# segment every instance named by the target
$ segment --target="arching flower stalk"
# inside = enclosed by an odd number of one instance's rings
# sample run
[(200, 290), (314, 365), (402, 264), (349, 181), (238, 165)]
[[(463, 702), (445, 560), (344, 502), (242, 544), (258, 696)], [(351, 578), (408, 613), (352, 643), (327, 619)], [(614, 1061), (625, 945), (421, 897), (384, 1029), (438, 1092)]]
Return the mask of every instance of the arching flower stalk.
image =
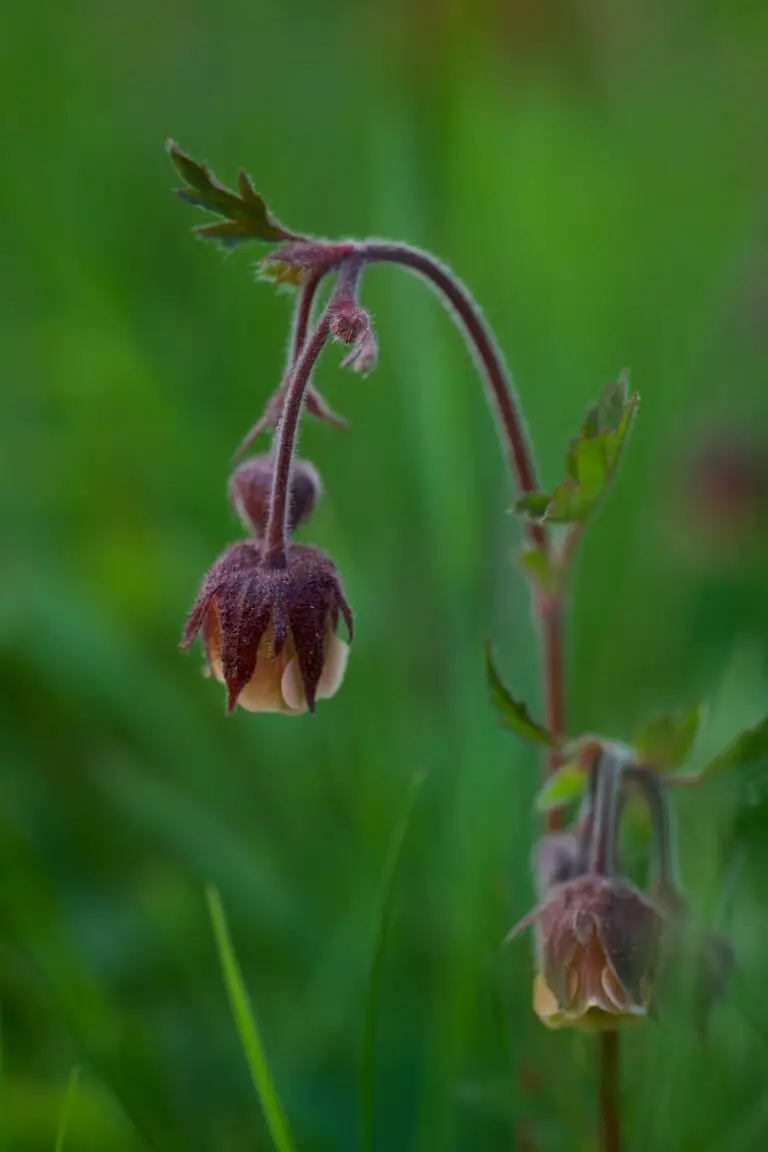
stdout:
[[(183, 648), (202, 633), (210, 670), (227, 686), (228, 706), (300, 714), (339, 689), (349, 651), (337, 631), (343, 619), (351, 640), (352, 619), (334, 563), (315, 547), (293, 543), (293, 531), (307, 519), (321, 491), (316, 469), (295, 457), (302, 413), (345, 427), (312, 383), (315, 365), (328, 344), (339, 342), (348, 350), (341, 366), (366, 374), (375, 367), (379, 343), (361, 296), (365, 275), (377, 264), (397, 265), (420, 278), (442, 297), (467, 343), (493, 411), (526, 535), (520, 561), (530, 585), (542, 640), (545, 722), (540, 724), (506, 688), (488, 650), (486, 654), (490, 693), (507, 727), (546, 750), (545, 781), (537, 803), (546, 816), (546, 833), (533, 854), (538, 904), (509, 935), (534, 928), (537, 971), (534, 986), (534, 1010), (549, 1027), (588, 1027), (600, 1031), (600, 1141), (603, 1152), (620, 1152), (618, 1025), (646, 1018), (657, 1000), (658, 974), (669, 943), (689, 933), (690, 917), (678, 889), (667, 785), (692, 782), (768, 747), (768, 720), (742, 735), (698, 774), (669, 772), (686, 761), (698, 729), (700, 710), (647, 726), (630, 746), (593, 736), (566, 740), (564, 621), (569, 577), (588, 522), (608, 492), (625, 449), (639, 400), (624, 375), (604, 389), (566, 450), (565, 478), (551, 490), (542, 489), (515, 387), (501, 351), (471, 294), (456, 276), (430, 254), (406, 244), (380, 240), (325, 241), (288, 230), (271, 213), (242, 170), (236, 193), (169, 141), (169, 157), (186, 184), (177, 192), (183, 199), (220, 217), (193, 230), (227, 248), (253, 240), (277, 245), (258, 265), (260, 276), (298, 292), (284, 376), (237, 451), (240, 456), (263, 431), (275, 430), (270, 453), (241, 463), (230, 480), (230, 497), (251, 536), (227, 549), (207, 573), (183, 634)], [(634, 790), (644, 798), (652, 832), (653, 879), (646, 893), (623, 873), (618, 848), (627, 795)], [(722, 986), (727, 948), (712, 938), (705, 957)], [(564, 822), (569, 803), (581, 798), (581, 810), (571, 824)], [(319, 303), (325, 281), (333, 281), (325, 303)]]

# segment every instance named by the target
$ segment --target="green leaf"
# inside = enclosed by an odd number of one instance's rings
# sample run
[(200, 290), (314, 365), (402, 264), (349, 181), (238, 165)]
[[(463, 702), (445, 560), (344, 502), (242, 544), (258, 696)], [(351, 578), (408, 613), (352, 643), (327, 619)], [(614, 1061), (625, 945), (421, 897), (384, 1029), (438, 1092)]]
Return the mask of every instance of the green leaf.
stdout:
[(548, 778), (536, 796), (535, 805), (538, 811), (543, 812), (569, 804), (574, 801), (581, 799), (586, 789), (588, 781), (588, 776), (583, 767), (576, 761), (568, 761)]
[(627, 377), (623, 375), (607, 387), (596, 404), (590, 407), (584, 417), (579, 436), (569, 443), (565, 462), (566, 478), (549, 493), (530, 493), (518, 500), (515, 511), (538, 523), (548, 521), (565, 524), (583, 522), (599, 504), (615, 471), (628, 436), (638, 401), (638, 394), (629, 392)]
[(241, 170), (238, 177), (238, 193), (221, 184), (206, 165), (198, 163), (180, 149), (174, 141), (168, 139), (166, 147), (174, 167), (186, 182), (186, 186), (175, 191), (187, 202), (225, 218), (225, 223), (200, 226), (192, 230), (204, 238), (216, 240), (227, 249), (249, 240), (273, 241), (300, 239), (296, 235), (285, 229), (269, 211), (264, 200), (256, 192), (245, 172)]
[(634, 745), (639, 758), (661, 769), (673, 769), (681, 766), (688, 758), (700, 728), (703, 712), (703, 705), (697, 704), (686, 713), (676, 712), (665, 713), (653, 718), (641, 727), (635, 735)]
[(528, 577), (534, 581), (541, 589), (546, 590), (551, 589), (556, 580), (556, 575), (553, 571), (549, 556), (546, 551), (536, 546), (530, 546), (522, 549), (519, 559), (520, 563)]
[(560, 739), (543, 725), (533, 719), (524, 703), (513, 698), (502, 681), (494, 663), (489, 642), (485, 644), (485, 665), (492, 701), (498, 710), (506, 727), (530, 742), (551, 747), (559, 746)]
[(525, 514), (529, 519), (536, 520), (541, 520), (545, 518), (550, 503), (551, 497), (544, 493), (529, 493), (516, 501), (515, 510), (518, 514)]
[(765, 716), (759, 723), (737, 735), (722, 752), (697, 772), (697, 779), (708, 778), (724, 770), (740, 769), (748, 767), (756, 761), (768, 757), (768, 716)]
[(55, 1152), (63, 1152), (72, 1109), (77, 1093), (80, 1072), (78, 1067), (74, 1067), (71, 1071), (68, 1080), (67, 1089), (59, 1125), (55, 1147)]
[(211, 886), (206, 889), (207, 904), (224, 980), (232, 1012), (252, 1079), (257, 1092), (274, 1147), (279, 1152), (296, 1152), (288, 1124), (277, 1094), (231, 938), (224, 910), (218, 890)]
[(392, 836), (384, 870), (379, 901), (375, 940), (368, 976), (365, 1004), (359, 1080), (360, 1104), (361, 1145), (363, 1152), (373, 1152), (374, 1143), (375, 1061), (375, 1049), (385, 949), (392, 916), (395, 886), (402, 850), (418, 793), (425, 779), (424, 774), (417, 774), (412, 780), (407, 793), (402, 814)]

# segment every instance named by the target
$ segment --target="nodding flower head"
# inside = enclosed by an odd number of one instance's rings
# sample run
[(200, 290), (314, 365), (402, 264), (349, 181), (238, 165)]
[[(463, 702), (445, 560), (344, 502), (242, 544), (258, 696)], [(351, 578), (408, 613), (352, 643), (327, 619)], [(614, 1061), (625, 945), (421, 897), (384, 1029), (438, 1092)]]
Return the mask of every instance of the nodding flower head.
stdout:
[[(274, 460), (271, 452), (246, 459), (231, 475), (228, 490), (231, 503), (246, 528), (253, 532), (257, 539), (264, 536), (269, 517), (274, 471)], [(292, 533), (296, 527), (309, 519), (322, 493), (322, 482), (317, 469), (308, 461), (294, 458), (291, 466), (288, 505), (288, 530)]]
[(535, 926), (538, 970), (534, 983), (534, 1011), (550, 1028), (571, 1027), (602, 1031), (640, 1020), (649, 1013), (665, 918), (659, 908), (628, 881), (600, 875), (584, 875), (554, 886), (544, 900), (519, 926), (519, 931), (531, 924)]
[(250, 711), (298, 714), (315, 709), (316, 700), (332, 697), (342, 683), (348, 656), (348, 644), (337, 635), (340, 617), (344, 620), (350, 642), (354, 622), (333, 562), (316, 547), (292, 544), (286, 549), (285, 566), (277, 568), (264, 562), (262, 545), (255, 540), (231, 545), (208, 571), (183, 633), (182, 650), (187, 648), (201, 631), (209, 667), (215, 677), (228, 688), (227, 710), (231, 712), (236, 703)]

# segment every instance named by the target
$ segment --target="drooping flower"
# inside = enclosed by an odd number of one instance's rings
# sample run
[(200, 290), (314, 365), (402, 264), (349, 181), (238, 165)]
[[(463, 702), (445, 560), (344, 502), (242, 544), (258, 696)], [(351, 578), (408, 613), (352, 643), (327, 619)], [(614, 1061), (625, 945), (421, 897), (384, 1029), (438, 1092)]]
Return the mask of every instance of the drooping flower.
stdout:
[(551, 1028), (574, 1027), (592, 1030), (614, 1029), (628, 1023), (637, 1022), (649, 1014), (666, 919), (661, 909), (628, 881), (607, 876), (586, 874), (552, 887), (543, 902), (512, 931), (510, 937), (532, 925), (535, 931), (538, 970), (534, 981), (533, 1008), (541, 1020)]
[(353, 619), (334, 563), (316, 547), (292, 544), (287, 548), (285, 567), (274, 567), (264, 562), (262, 546), (254, 540), (231, 545), (208, 571), (183, 632), (182, 649), (187, 648), (201, 631), (211, 673), (228, 688), (227, 710), (231, 712), (237, 704), (250, 711), (295, 714), (314, 711), (316, 700), (332, 697), (341, 685), (348, 657), (348, 644), (337, 635), (341, 616), (352, 641)]

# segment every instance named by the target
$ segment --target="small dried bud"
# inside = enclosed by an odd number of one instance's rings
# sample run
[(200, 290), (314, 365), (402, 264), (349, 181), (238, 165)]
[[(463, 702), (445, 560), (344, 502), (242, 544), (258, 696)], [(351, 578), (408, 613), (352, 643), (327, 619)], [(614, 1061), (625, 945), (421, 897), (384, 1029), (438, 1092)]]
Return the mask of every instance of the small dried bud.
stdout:
[(374, 369), (378, 361), (378, 341), (371, 326), (357, 339), (351, 350), (342, 362), (342, 367), (349, 368), (362, 375), (367, 375)]
[(539, 970), (534, 983), (534, 1010), (543, 1022), (551, 1028), (572, 1027), (596, 1030), (612, 1029), (648, 1016), (654, 979), (660, 955), (661, 937), (666, 920), (661, 910), (629, 882), (601, 875), (585, 875), (553, 887), (543, 902), (511, 932), (511, 937), (530, 925), (535, 925)]
[(359, 340), (370, 327), (370, 319), (367, 311), (352, 299), (342, 299), (329, 308), (329, 328), (332, 336), (342, 343), (350, 345)]
[(378, 359), (378, 343), (372, 324), (370, 315), (353, 297), (340, 297), (331, 302), (328, 313), (330, 333), (334, 338), (351, 347), (349, 352), (342, 362), (342, 367), (349, 368), (366, 376), (375, 366)]
[[(251, 530), (258, 539), (264, 535), (269, 517), (274, 471), (274, 462), (272, 453), (250, 458), (242, 463), (231, 476), (228, 488), (231, 504), (246, 528)], [(298, 525), (307, 521), (322, 493), (322, 483), (316, 468), (308, 461), (294, 459), (291, 466), (290, 488), (288, 506), (288, 529), (292, 533)]]
[(296, 714), (314, 710), (316, 700), (334, 696), (344, 678), (349, 646), (337, 636), (340, 615), (344, 619), (351, 642), (353, 621), (335, 565), (317, 547), (290, 544), (286, 553), (286, 566), (278, 569), (264, 564), (261, 544), (244, 542), (230, 546), (208, 571), (186, 625), (181, 646), (186, 649), (202, 629), (208, 662), (216, 678), (227, 686), (229, 713), (237, 703), (249, 711), (266, 711)]

